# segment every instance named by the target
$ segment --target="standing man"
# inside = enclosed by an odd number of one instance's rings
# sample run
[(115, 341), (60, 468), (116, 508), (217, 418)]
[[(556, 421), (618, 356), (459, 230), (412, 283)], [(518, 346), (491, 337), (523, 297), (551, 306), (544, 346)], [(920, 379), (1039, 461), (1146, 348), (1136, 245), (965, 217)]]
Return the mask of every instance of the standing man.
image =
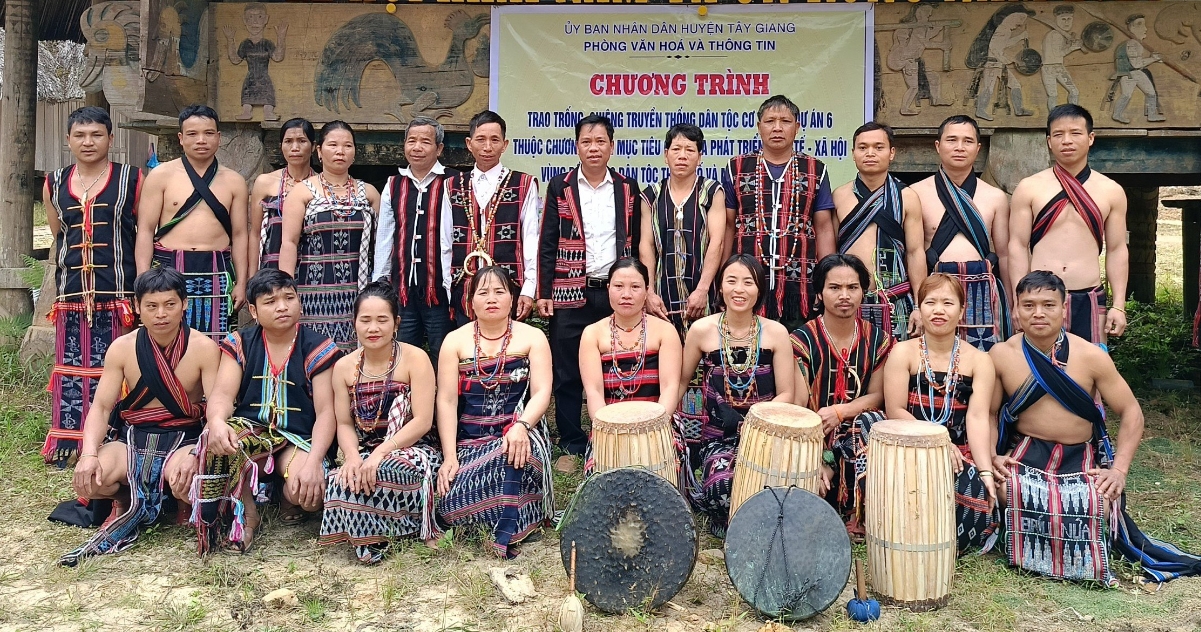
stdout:
[(537, 179), (531, 175), (510, 170), (499, 162), (508, 145), (505, 120), (493, 111), (485, 110), (470, 119), (466, 143), (476, 162), (471, 172), (461, 172), (447, 178), (442, 206), (441, 239), (443, 282), (449, 293), (456, 324), (461, 326), (471, 321), (470, 298), (464, 295), (469, 279), (479, 268), (494, 264), (504, 267), (520, 289), (516, 317), (522, 320), (532, 312), (537, 280), (537, 260), (540, 235), (540, 204)]
[(922, 208), (916, 193), (888, 172), (896, 153), (894, 132), (889, 126), (869, 121), (854, 132), (852, 155), (859, 174), (853, 181), (839, 187), (833, 194), (838, 222), (837, 245), (839, 253), (854, 255), (867, 264), (871, 273), (870, 284), (866, 287), (860, 311), (861, 316), (898, 340), (920, 332), (920, 319), (909, 320), (915, 305), (916, 292), (926, 275), (922, 227)]
[(549, 181), (546, 206), (542, 216), (538, 261), (537, 306), (539, 314), (550, 321), (550, 341), (554, 374), (554, 394), (560, 447), (566, 454), (556, 462), (556, 470), (570, 472), (575, 470), (574, 457), (583, 457), (589, 438), (580, 425), (583, 391), (579, 362), (579, 347), (584, 328), (612, 314), (608, 293), (609, 269), (619, 257), (632, 256), (638, 243), (640, 191), (636, 181), (626, 177), (608, 166), (613, 150), (613, 125), (608, 117), (593, 114), (581, 119), (575, 126), (576, 148), (581, 164)]
[(1079, 91), (1064, 64), (1064, 59), (1069, 53), (1082, 50), (1082, 41), (1072, 30), (1074, 19), (1075, 7), (1070, 4), (1058, 4), (1054, 9), (1055, 28), (1051, 29), (1044, 38), (1041, 71), (1042, 80), (1046, 93), (1049, 113), (1058, 103), (1058, 85), (1062, 84), (1068, 91), (1068, 104), (1078, 104)]
[(42, 450), (44, 460), (63, 469), (76, 457), (93, 396), (104, 366), (104, 356), (111, 343), (135, 325), (131, 299), (136, 270), (134, 257), (137, 202), (142, 180), (140, 171), (132, 166), (110, 163), (108, 153), (112, 140), (112, 121), (105, 110), (91, 106), (78, 109), (69, 115), (67, 141), (76, 163), (47, 175), (42, 197), (57, 254), (56, 299), (49, 316), (55, 326), (55, 362), (49, 385), (57, 405), (52, 407), (50, 429)]
[(138, 276), (134, 285), (135, 301), (143, 326), (113, 342), (106, 352), (103, 373), (86, 421), (81, 452), (73, 477), (74, 492), (81, 497), (91, 499), (113, 498), (121, 510), (83, 545), (59, 559), (61, 565), (74, 567), (86, 556), (120, 552), (134, 543), (143, 527), (153, 524), (159, 517), (167, 492), (185, 505), (179, 511), (186, 516), (189, 493), (197, 469), (196, 444), (203, 428), (205, 395), (211, 395), (221, 357), (217, 344), (185, 324), (186, 289), (184, 277), (174, 269), (158, 268)]
[(1020, 10), (1006, 15), (989, 40), (987, 58), (982, 73), (976, 100), (976, 117), (988, 121), (993, 120), (993, 99), (998, 80), (1003, 81), (1004, 85), (1001, 89), (1007, 91), (1007, 100), (1012, 106), (1012, 115), (1017, 116), (1031, 116), (1033, 112), (1024, 108), (1022, 87), (1016, 70), (1017, 56), (1022, 50), (1018, 45), (1029, 41), (1029, 37), (1026, 28), (1029, 14)]
[[(1163, 59), (1158, 53), (1148, 54), (1141, 41), (1147, 37), (1148, 29), (1145, 16), (1141, 14), (1133, 14), (1126, 19), (1126, 25), (1133, 37), (1115, 48), (1115, 86), (1121, 91), (1114, 103), (1111, 115), (1114, 121), (1127, 124), (1132, 121), (1125, 111), (1136, 89), (1143, 91), (1145, 116), (1148, 122), (1161, 122), (1166, 120), (1159, 107), (1157, 90), (1149, 66)], [(1111, 86), (1110, 96), (1115, 92)]]
[(205, 105), (190, 105), (179, 114), (180, 131), (178, 137), (184, 156), (159, 165), (146, 177), (146, 185), (138, 209), (138, 226), (136, 252), (138, 273), (146, 272), (153, 264), (178, 269), (187, 278), (188, 297), (188, 325), (219, 341), (231, 329), (233, 312), (245, 301), (245, 279), (241, 278), (248, 267), (247, 238), (247, 214), (248, 192), (246, 182), (237, 172), (219, 165), (216, 156), (220, 141), (217, 113)]
[[(1094, 140), (1092, 115), (1084, 108), (1070, 103), (1053, 108), (1048, 116), (1047, 141), (1055, 166), (1021, 180), (1014, 192), (1010, 215), (1009, 270), (1011, 278), (1022, 278), (1031, 270), (1049, 270), (1063, 280), (1069, 289), (1065, 318), (1069, 332), (1096, 344), (1105, 344), (1108, 334), (1121, 336), (1126, 326), (1124, 307), (1129, 270), (1129, 255), (1126, 242), (1126, 221), (1127, 201), (1123, 188), (1109, 178), (1088, 168), (1088, 154)], [(1104, 248), (1106, 277), (1113, 290), (1113, 303), (1108, 309), (1105, 289), (1101, 282), (1100, 255)]]
[(994, 243), (1007, 245), (1009, 238), (1008, 220), (1009, 208), (1007, 195), (999, 189), (979, 180), (972, 170), (980, 149), (979, 128), (975, 120), (965, 115), (956, 115), (943, 120), (935, 146), (941, 163), (936, 174), (913, 185), (921, 203), (927, 269), (932, 272), (944, 272), (958, 278), (963, 286), (966, 299), (961, 335), (971, 344), (984, 352), (1007, 337), (1010, 330), (1007, 287), (1003, 280), (1008, 278), (1007, 247), (995, 252)]
[(381, 195), (380, 222), (376, 240), (374, 280), (389, 278), (400, 299), (400, 326), (398, 337), (401, 342), (421, 347), (428, 341), (428, 350), (435, 367), (443, 338), (451, 330), (450, 309), (441, 262), (441, 205), (448, 171), (439, 161), (445, 133), (440, 123), (429, 117), (415, 117), (407, 126), (403, 153), (409, 166), (399, 169), (399, 175), (390, 177)]
[(785, 96), (775, 95), (764, 101), (757, 112), (758, 132), (762, 142), (762, 151), (732, 158), (722, 176), (727, 208), (727, 221), (724, 258), (731, 252), (754, 255), (766, 267), (769, 294), (765, 303), (765, 315), (782, 323), (790, 331), (800, 326), (809, 315), (814, 301), (809, 277), (817, 260), (835, 251), (835, 226), (831, 211), (835, 208), (825, 164), (793, 147), (799, 128), (799, 107)]

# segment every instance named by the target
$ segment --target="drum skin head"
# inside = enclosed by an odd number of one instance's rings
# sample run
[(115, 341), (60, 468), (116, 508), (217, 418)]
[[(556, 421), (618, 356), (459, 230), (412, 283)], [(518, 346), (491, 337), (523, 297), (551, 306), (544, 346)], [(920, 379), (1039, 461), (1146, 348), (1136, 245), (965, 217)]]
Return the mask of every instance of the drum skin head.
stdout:
[[(744, 600), (765, 616), (792, 621), (807, 619), (825, 610), (840, 596), (848, 581), (851, 564), (851, 543), (841, 518), (824, 499), (800, 488), (769, 488), (757, 493), (740, 506), (730, 521), (725, 542), (725, 560), (730, 579)], [(777, 534), (777, 522), (782, 510), (783, 516), (782, 529)]]
[(631, 608), (648, 609), (658, 607), (676, 595), (689, 579), (696, 561), (698, 540), (694, 519), (684, 498), (668, 481), (648, 470), (630, 467), (617, 469), (595, 475), (583, 484), (564, 519), (560, 531), (560, 545), (563, 564), (569, 573), (572, 541), (577, 545), (576, 590), (601, 611), (623, 614)]

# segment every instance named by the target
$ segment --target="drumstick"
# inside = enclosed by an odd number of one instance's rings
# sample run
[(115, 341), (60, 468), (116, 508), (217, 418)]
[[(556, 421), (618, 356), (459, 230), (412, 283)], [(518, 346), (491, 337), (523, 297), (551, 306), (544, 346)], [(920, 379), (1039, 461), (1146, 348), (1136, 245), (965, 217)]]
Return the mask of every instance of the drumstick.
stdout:
[(855, 563), (857, 583), (857, 595), (859, 600), (865, 600), (866, 594), (865, 578), (863, 573), (861, 560), (856, 559)]

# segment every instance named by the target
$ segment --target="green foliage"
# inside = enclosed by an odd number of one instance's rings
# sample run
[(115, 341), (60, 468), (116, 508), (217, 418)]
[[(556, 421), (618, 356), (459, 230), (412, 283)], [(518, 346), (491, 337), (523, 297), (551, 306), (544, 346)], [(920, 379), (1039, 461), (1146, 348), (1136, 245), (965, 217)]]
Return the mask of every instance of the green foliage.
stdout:
[(34, 290), (38, 290), (41, 288), (47, 263), (26, 255), (21, 255), (25, 268), (21, 273), (22, 280), (29, 289)]
[(1128, 326), (1123, 336), (1109, 338), (1110, 354), (1123, 377), (1134, 386), (1146, 385), (1151, 379), (1194, 379), (1197, 371), (1201, 366), (1201, 353), (1192, 347), (1192, 320), (1186, 316), (1181, 295), (1176, 291), (1161, 290), (1154, 305), (1127, 301), (1126, 308)]

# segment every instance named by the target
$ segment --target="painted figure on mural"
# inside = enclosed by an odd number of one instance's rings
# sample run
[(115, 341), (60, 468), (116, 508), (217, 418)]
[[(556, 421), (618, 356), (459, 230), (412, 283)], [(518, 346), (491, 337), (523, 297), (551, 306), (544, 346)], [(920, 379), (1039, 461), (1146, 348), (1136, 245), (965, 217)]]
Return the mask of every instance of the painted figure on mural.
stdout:
[[(383, 62), (393, 74), (399, 87), (397, 106), (385, 113), (406, 124), (415, 116), (425, 116), (436, 119), (452, 117), (454, 109), (466, 103), (474, 91), (476, 77), (488, 77), (488, 42), (480, 33), (490, 23), (488, 14), (470, 14), (464, 11), (453, 11), (443, 22), (449, 32), (450, 48), (440, 65), (426, 62), (411, 27), (394, 15), (386, 13), (370, 13), (355, 17), (336, 30), (325, 45), (317, 69), (313, 98), (318, 105), (337, 113), (353, 106), (363, 107), (360, 97), (361, 81), (367, 66), (377, 61)], [(472, 59), (466, 57), (466, 41), (479, 38)], [(448, 36), (429, 34), (431, 38), (440, 39)]]
[(1159, 106), (1158, 95), (1154, 79), (1148, 67), (1153, 64), (1162, 60), (1161, 54), (1149, 52), (1142, 44), (1148, 33), (1148, 26), (1145, 16), (1141, 14), (1133, 14), (1126, 18), (1126, 28), (1133, 37), (1115, 49), (1115, 64), (1116, 70), (1107, 100), (1113, 99), (1112, 119), (1118, 122), (1127, 124), (1132, 121), (1125, 111), (1136, 89), (1143, 93), (1145, 114), (1147, 122), (1161, 122), (1166, 120)]
[(239, 120), (249, 120), (253, 117), (252, 110), (255, 105), (263, 106), (263, 120), (268, 121), (279, 120), (279, 115), (275, 113), (276, 98), (274, 85), (268, 71), (271, 61), (280, 62), (284, 59), (286, 35), (288, 27), (286, 23), (274, 26), (276, 37), (275, 41), (263, 37), (269, 18), (266, 7), (258, 3), (252, 3), (245, 6), (243, 20), (249, 37), (234, 46), (234, 28), (224, 26), (222, 30), (227, 42), (229, 60), (234, 66), (246, 61), (247, 71), (242, 87), (241, 94), (242, 112), (235, 117)]
[(1042, 66), (1042, 81), (1046, 92), (1048, 111), (1053, 110), (1058, 103), (1058, 86), (1062, 84), (1068, 93), (1068, 104), (1079, 104), (1079, 91), (1064, 64), (1065, 57), (1073, 52), (1082, 50), (1083, 42), (1072, 30), (1076, 8), (1069, 4), (1057, 5), (1053, 11), (1054, 19), (1054, 26), (1043, 39)]
[(960, 24), (958, 20), (931, 22), (933, 7), (929, 5), (914, 5), (909, 15), (902, 19), (893, 36), (893, 46), (889, 52), (887, 63), (891, 69), (902, 73), (906, 86), (906, 91), (901, 103), (900, 114), (908, 116), (919, 114), (920, 100), (927, 98), (932, 106), (946, 106), (954, 104), (954, 97), (942, 97), (942, 73), (937, 71), (931, 72), (922, 57), (927, 50), (941, 50), (943, 54), (942, 71), (949, 71), (949, 54), (952, 44), (947, 27)]
[(1022, 87), (1018, 77), (1019, 56), (1028, 48), (1029, 35), (1026, 28), (1029, 15), (1023, 11), (1016, 11), (1005, 16), (990, 37), (987, 48), (987, 57), (984, 64), (976, 98), (976, 117), (985, 120), (992, 120), (993, 100), (998, 80), (1003, 81), (1012, 105), (1011, 113), (1015, 116), (1031, 116), (1033, 112), (1024, 108)]

